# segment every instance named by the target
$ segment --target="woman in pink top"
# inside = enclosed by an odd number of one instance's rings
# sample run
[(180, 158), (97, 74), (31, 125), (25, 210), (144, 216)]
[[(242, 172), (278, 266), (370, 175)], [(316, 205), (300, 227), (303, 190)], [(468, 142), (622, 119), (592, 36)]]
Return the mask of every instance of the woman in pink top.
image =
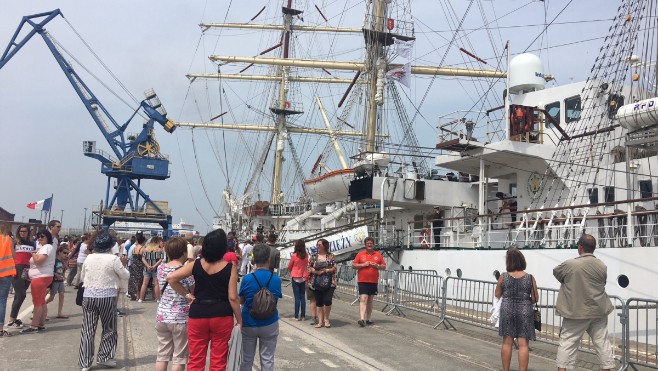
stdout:
[(300, 321), (305, 319), (305, 304), (306, 306), (305, 292), (306, 282), (308, 278), (309, 274), (307, 270), (308, 262), (308, 255), (306, 249), (304, 240), (298, 239), (295, 245), (294, 251), (289, 262), (288, 267), (290, 274), (293, 290), (295, 302), (295, 311), (294, 318)]

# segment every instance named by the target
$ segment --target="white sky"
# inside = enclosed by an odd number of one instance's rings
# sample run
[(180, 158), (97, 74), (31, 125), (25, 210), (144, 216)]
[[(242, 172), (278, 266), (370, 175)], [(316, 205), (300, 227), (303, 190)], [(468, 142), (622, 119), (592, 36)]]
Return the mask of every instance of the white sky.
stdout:
[[(53, 218), (59, 218), (63, 209), (64, 227), (82, 227), (83, 209), (96, 207), (105, 196), (107, 178), (100, 173), (99, 161), (82, 156), (82, 141), (95, 140), (99, 148), (109, 151), (109, 147), (40, 37), (36, 35), (0, 72), (0, 127), (1, 131), (0, 168), (4, 179), (0, 196), (0, 206), (15, 214), (17, 220), (39, 217), (39, 213), (26, 208), (26, 204), (54, 194)], [(22, 16), (60, 8), (67, 19), (129, 91), (140, 99), (144, 90), (154, 88), (174, 121), (195, 122), (201, 121), (193, 107), (197, 104), (187, 94), (189, 82), (184, 75), (189, 72), (204, 72), (208, 54), (233, 54), (251, 56), (260, 51), (234, 36), (217, 45), (207, 42), (200, 43), (201, 32), (197, 24), (203, 21), (223, 22), (228, 1), (91, 1), (73, 0), (61, 1), (42, 0), (38, 1), (3, 1), (0, 17), (0, 47), (4, 51)], [(175, 223), (182, 218), (195, 225), (204, 234), (214, 215), (201, 186), (194, 158), (190, 154), (192, 145), (188, 131), (178, 129), (172, 136), (157, 127), (157, 136), (162, 152), (171, 156), (171, 178), (165, 181), (144, 181), (144, 191), (155, 200), (169, 200)], [(569, 48), (558, 48), (543, 56), (547, 72), (556, 74), (560, 84), (585, 78), (602, 42), (598, 40)], [(97, 63), (93, 64), (84, 48), (63, 19), (57, 18), (46, 27), (76, 58), (80, 58), (104, 82), (116, 89), (116, 85)], [(605, 36), (610, 21), (556, 26), (549, 33), (548, 46)], [(555, 22), (613, 18), (619, 3), (607, 0), (599, 2), (593, 10), (590, 2), (575, 2)], [(530, 3), (519, 15), (501, 20), (500, 25), (525, 25), (543, 22), (545, 5), (548, 10), (547, 20), (552, 20), (568, 0)], [(132, 111), (115, 99), (90, 76), (78, 68), (78, 72), (119, 122), (123, 122)], [(437, 0), (415, 0), (411, 6), (421, 9), (419, 19), (436, 30), (448, 29), (443, 17), (431, 14), (442, 10), (444, 3)], [(233, 1), (229, 21), (247, 21), (266, 4), (275, 9), (281, 1)], [(225, 182), (217, 167), (204, 164), (202, 170), (207, 191), (215, 209), (219, 209), (220, 198)], [(501, 37), (510, 39), (514, 53), (521, 52), (542, 28), (504, 28)], [(425, 115), (434, 122), (439, 115), (471, 104), (464, 94), (448, 94), (443, 102), (445, 106)], [(482, 1), (485, 7), (500, 6), (497, 16), (528, 2), (506, 0)], [(468, 1), (453, 1), (456, 14), (461, 15)], [(309, 1), (323, 8), (335, 5), (333, 1)], [(364, 6), (353, 0), (355, 14), (361, 14)], [(355, 22), (343, 26), (360, 27), (361, 16), (355, 16)], [(139, 132), (139, 120), (135, 120), (130, 132)], [(432, 132), (424, 146), (433, 146)], [(474, 38), (474, 48), (484, 41)], [(486, 50), (482, 57), (493, 57)], [(117, 89), (124, 99), (127, 95)]]

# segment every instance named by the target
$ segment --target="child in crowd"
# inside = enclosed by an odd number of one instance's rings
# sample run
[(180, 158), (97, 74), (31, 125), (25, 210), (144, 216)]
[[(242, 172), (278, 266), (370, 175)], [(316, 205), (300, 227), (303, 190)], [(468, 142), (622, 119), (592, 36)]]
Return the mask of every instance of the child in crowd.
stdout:
[(61, 243), (56, 252), (53, 281), (48, 295), (46, 295), (46, 304), (52, 302), (57, 294), (59, 293), (58, 310), (56, 318), (63, 319), (70, 318), (62, 313), (65, 293), (65, 274), (67, 257), (69, 253), (69, 247), (68, 243)]
[[(156, 328), (158, 343), (158, 347), (155, 371), (167, 371), (168, 362), (172, 361), (172, 371), (184, 371), (189, 360), (189, 351), (187, 333), (187, 323), (189, 315), (189, 304), (185, 296), (177, 292), (167, 284), (166, 278), (172, 272), (182, 267), (187, 260), (187, 243), (184, 239), (175, 237), (170, 239), (165, 245), (165, 249), (168, 259), (168, 263), (159, 265), (157, 272), (157, 279), (162, 289), (161, 296), (156, 315)], [(185, 290), (183, 294), (194, 293), (194, 278), (191, 276), (179, 281)]]

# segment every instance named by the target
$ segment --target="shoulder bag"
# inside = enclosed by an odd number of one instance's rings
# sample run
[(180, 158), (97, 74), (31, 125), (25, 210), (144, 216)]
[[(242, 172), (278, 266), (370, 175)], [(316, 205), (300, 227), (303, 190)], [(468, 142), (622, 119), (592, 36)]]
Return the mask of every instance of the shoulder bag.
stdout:
[(539, 302), (538, 298), (534, 298), (534, 293), (536, 288), (535, 284), (531, 274), (530, 276), (532, 289), (531, 294), (531, 298), (537, 299), (534, 305), (533, 313), (534, 327), (536, 330), (541, 332), (542, 324), (541, 312), (537, 302)]

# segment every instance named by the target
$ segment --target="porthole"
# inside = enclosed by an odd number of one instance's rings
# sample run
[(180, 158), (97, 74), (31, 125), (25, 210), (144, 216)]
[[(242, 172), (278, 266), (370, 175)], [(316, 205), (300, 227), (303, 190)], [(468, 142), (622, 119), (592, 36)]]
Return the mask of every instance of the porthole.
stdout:
[(617, 281), (618, 285), (622, 288), (627, 288), (630, 282), (629, 283), (629, 279), (626, 275), (622, 274), (617, 277)]
[(493, 272), (493, 276), (494, 276), (496, 280), (498, 280), (501, 274), (498, 270), (494, 270)]
[(448, 268), (446, 268), (445, 273), (447, 277), (450, 277), (451, 275), (451, 270)]
[(462, 271), (459, 267), (456, 271), (457, 277), (460, 278), (462, 277)]

